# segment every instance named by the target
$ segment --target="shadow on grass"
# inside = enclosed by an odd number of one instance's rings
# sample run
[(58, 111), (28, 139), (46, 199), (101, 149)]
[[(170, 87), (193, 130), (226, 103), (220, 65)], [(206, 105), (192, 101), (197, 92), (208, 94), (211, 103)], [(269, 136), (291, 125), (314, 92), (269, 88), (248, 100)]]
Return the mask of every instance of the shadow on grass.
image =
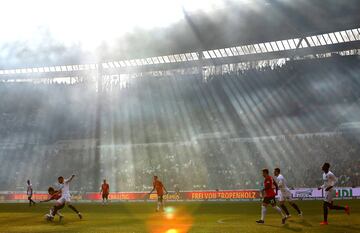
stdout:
[[(302, 232), (304, 228), (291, 226), (289, 224), (281, 225), (277, 225), (265, 224), (263, 225), (257, 224), (258, 226), (262, 226), (276, 228), (280, 230), (286, 230), (294, 232)], [(237, 223), (241, 222), (242, 219), (240, 218), (225, 218), (217, 220), (217, 223), (222, 224), (226, 224)], [(312, 225), (306, 221), (301, 221), (303, 222), (297, 222), (298, 224), (310, 227), (312, 227)], [(294, 222), (296, 221), (291, 221)]]
[(0, 219), (0, 225), (2, 225), (8, 223), (14, 224), (14, 223), (18, 225), (23, 225), (23, 224), (28, 222), (29, 221), (35, 222), (34, 221), (34, 217), (32, 216), (18, 216), (15, 218), (10, 218)]
[(343, 229), (349, 230), (353, 230), (359, 232), (360, 232), (360, 228), (359, 225), (355, 224), (357, 225), (329, 225), (333, 228), (339, 228), (345, 230)]
[(313, 227), (313, 225), (311, 223), (304, 219), (303, 219), (299, 221), (292, 220), (288, 220), (288, 222), (297, 224), (301, 225), (305, 227)]
[(303, 230), (302, 228), (298, 227), (289, 226), (289, 224), (286, 224), (281, 226), (275, 225), (271, 225), (266, 224), (262, 225), (265, 226), (275, 228), (280, 230), (278, 231), (282, 230), (286, 230), (294, 232), (302, 232)]

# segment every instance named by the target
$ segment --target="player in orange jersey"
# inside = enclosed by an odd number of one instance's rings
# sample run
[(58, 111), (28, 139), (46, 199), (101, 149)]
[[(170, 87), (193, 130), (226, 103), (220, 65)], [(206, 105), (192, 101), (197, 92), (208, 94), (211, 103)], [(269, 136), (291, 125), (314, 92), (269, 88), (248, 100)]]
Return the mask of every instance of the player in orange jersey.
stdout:
[(110, 191), (109, 185), (106, 181), (104, 178), (103, 183), (101, 187), (100, 194), (102, 194), (103, 205), (105, 205), (105, 199), (107, 204), (108, 203), (109, 189)]
[(153, 179), (153, 188), (149, 194), (149, 195), (154, 191), (156, 190), (158, 198), (157, 207), (156, 211), (164, 211), (164, 204), (163, 199), (164, 193), (166, 194), (168, 193), (165, 187), (162, 182), (158, 179), (158, 176), (154, 176)]

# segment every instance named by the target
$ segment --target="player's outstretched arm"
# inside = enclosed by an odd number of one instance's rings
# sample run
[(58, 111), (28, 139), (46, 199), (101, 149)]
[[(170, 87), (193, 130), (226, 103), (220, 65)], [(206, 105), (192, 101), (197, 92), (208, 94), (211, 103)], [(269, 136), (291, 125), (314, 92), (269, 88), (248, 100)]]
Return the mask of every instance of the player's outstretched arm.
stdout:
[(51, 198), (48, 199), (39, 201), (39, 203), (41, 203), (48, 202), (52, 200)]
[(163, 188), (166, 194), (168, 194), (168, 192), (165, 187), (164, 185)]
[(74, 173), (71, 177), (65, 180), (65, 183), (68, 183), (72, 181), (72, 180), (75, 176)]
[(149, 195), (152, 194), (155, 189), (155, 185), (153, 188), (149, 193)]

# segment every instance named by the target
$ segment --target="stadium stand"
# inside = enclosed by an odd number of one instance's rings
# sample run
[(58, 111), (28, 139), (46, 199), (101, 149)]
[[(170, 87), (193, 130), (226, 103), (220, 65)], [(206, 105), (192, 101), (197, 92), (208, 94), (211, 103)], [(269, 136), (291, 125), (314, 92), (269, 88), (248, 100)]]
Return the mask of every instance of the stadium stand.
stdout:
[[(177, 73), (130, 76), (112, 83), (111, 87), (100, 96), (89, 83), (55, 83), (0, 82), (0, 121), (0, 149), (1, 176), (10, 179), (0, 179), (0, 187), (4, 190), (22, 190), (28, 174), (32, 174), (33, 185), (38, 190), (45, 190), (48, 185), (54, 183), (57, 176), (70, 174), (75, 170), (80, 174), (79, 181), (73, 184), (73, 190), (84, 192), (98, 190), (96, 179), (92, 179), (97, 168), (96, 149), (100, 149), (100, 177), (106, 177), (116, 191), (149, 191), (152, 174), (159, 174), (168, 187), (178, 187), (183, 190), (259, 188), (261, 178), (259, 172), (263, 167), (282, 167), (292, 187), (303, 187), (316, 186), (320, 183), (321, 173), (319, 166), (325, 160), (333, 164), (341, 186), (360, 186), (358, 131), (344, 132), (338, 130), (343, 123), (359, 121), (359, 81), (360, 61), (359, 56), (354, 55), (292, 61), (277, 65), (252, 67), (229, 72), (217, 72), (207, 75)], [(100, 139), (96, 139), (95, 122), (100, 113)], [(97, 112), (97, 101), (101, 101), (101, 113)], [(356, 137), (348, 137), (350, 132)], [(35, 164), (29, 168), (28, 163)]]

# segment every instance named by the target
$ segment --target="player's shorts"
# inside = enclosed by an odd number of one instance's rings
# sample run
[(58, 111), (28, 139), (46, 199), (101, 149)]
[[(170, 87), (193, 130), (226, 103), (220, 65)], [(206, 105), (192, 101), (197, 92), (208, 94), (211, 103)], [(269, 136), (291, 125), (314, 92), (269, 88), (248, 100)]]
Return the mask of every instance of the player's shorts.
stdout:
[(292, 196), (291, 192), (284, 192), (280, 191), (278, 197), (279, 201), (292, 201)]
[(268, 204), (275, 205), (276, 203), (276, 198), (274, 197), (264, 197), (263, 202), (263, 203)]
[(32, 195), (28, 195), (28, 199), (29, 201), (32, 197)]
[(109, 194), (107, 193), (103, 193), (102, 195), (102, 199), (108, 199)]
[(57, 203), (61, 205), (65, 204), (66, 203), (70, 203), (71, 201), (71, 197), (67, 195), (65, 196), (63, 196), (57, 200)]
[(158, 201), (163, 201), (163, 195), (157, 195), (158, 199)]
[(334, 189), (330, 189), (329, 191), (325, 191), (324, 196), (324, 201), (330, 203), (334, 202), (333, 201), (334, 196), (335, 198), (336, 192)]

